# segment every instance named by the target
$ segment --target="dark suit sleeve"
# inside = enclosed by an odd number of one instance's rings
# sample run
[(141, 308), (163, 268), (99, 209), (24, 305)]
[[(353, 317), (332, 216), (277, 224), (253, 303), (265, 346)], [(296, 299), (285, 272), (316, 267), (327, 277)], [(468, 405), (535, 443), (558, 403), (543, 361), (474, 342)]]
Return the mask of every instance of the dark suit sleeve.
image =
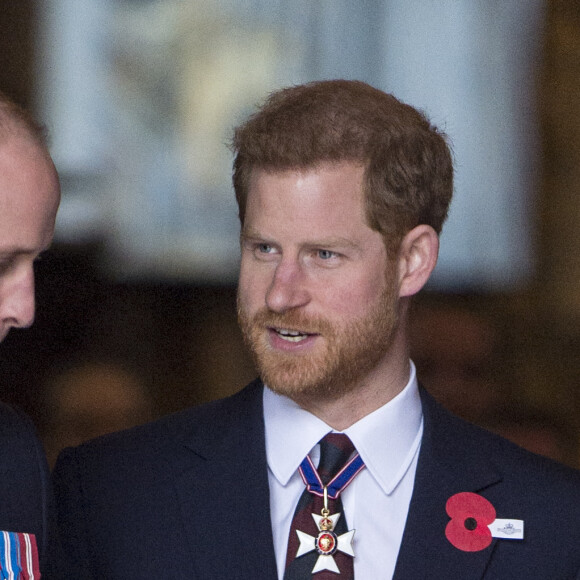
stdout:
[(53, 483), (57, 507), (57, 517), (60, 541), (62, 552), (60, 565), (62, 578), (81, 580), (97, 579), (92, 572), (90, 546), (87, 536), (86, 525), (86, 514), (83, 508), (83, 498), (81, 480), (79, 473), (75, 449), (65, 449), (59, 456), (53, 474)]
[(4, 530), (34, 533), (38, 547), (41, 572), (47, 570), (56, 543), (54, 505), (48, 467), (45, 455), (33, 424), (29, 418), (19, 410), (0, 403), (0, 529)]
[(41, 443), (38, 438), (34, 427), (28, 417), (24, 417), (29, 424), (30, 445), (34, 451), (35, 463), (37, 467), (42, 509), (42, 526), (43, 532), (38, 546), (39, 552), (40, 569), (43, 577), (48, 578), (50, 570), (57, 570), (55, 557), (58, 551), (58, 538), (56, 526), (56, 509), (48, 465), (45, 453)]

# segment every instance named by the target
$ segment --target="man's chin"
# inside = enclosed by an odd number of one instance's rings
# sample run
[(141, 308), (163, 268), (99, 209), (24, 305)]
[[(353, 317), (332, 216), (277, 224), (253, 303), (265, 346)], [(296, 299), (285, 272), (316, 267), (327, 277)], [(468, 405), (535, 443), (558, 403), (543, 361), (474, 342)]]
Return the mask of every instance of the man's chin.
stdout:
[(324, 394), (326, 390), (323, 386), (308, 384), (310, 385), (298, 384), (293, 382), (283, 381), (269, 381), (265, 377), (264, 382), (273, 392), (287, 397), (293, 400), (298, 401), (306, 399), (318, 398)]
[(303, 380), (291, 373), (272, 372), (262, 368), (260, 374), (264, 383), (273, 391), (279, 394), (287, 396), (292, 398), (292, 396), (300, 393), (305, 390), (310, 390), (310, 385), (306, 385)]
[(276, 393), (290, 398), (295, 400), (309, 398), (329, 397), (334, 391), (332, 381), (327, 380), (327, 377), (323, 376), (320, 373), (308, 372), (303, 365), (298, 369), (269, 369), (262, 366), (260, 372), (263, 381), (270, 389)]

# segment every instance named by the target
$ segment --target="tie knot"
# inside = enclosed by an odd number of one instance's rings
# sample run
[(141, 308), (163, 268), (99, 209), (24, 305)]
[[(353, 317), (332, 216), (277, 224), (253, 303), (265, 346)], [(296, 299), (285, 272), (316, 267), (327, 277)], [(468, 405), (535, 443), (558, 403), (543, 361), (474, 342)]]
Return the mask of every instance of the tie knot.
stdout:
[(325, 485), (343, 468), (355, 450), (354, 446), (347, 435), (338, 433), (328, 433), (320, 442), (320, 459), (318, 468), (318, 472), (323, 483)]

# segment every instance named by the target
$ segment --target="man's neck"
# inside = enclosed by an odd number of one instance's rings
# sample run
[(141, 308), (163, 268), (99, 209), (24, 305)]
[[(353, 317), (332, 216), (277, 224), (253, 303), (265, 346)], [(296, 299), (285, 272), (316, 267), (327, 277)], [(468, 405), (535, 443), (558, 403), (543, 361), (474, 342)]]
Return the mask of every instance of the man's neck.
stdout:
[(365, 379), (337, 397), (297, 396), (292, 399), (304, 409), (316, 416), (337, 431), (343, 431), (364, 417), (386, 404), (400, 393), (408, 383), (410, 374), (410, 366), (408, 357), (403, 359), (394, 368), (390, 367), (387, 373), (384, 369), (378, 369), (368, 375)]

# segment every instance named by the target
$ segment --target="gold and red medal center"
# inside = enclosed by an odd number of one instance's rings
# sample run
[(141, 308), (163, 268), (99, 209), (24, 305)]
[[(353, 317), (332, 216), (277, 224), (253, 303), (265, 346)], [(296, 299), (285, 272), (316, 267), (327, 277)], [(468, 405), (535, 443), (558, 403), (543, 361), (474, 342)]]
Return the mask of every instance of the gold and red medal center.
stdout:
[(330, 531), (322, 531), (318, 536), (316, 542), (316, 548), (319, 554), (324, 555), (331, 555), (336, 551), (337, 543), (336, 535)]

